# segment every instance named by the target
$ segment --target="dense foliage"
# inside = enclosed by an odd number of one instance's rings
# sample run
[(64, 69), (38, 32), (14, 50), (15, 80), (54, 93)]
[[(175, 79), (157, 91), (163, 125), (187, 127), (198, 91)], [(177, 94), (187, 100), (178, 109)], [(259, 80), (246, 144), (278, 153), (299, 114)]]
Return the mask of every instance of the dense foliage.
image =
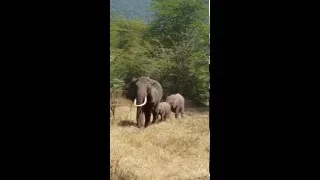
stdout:
[(153, 0), (152, 5), (155, 15), (153, 20), (148, 25), (141, 21), (112, 17), (110, 23), (110, 45), (111, 49), (110, 59), (111, 69), (110, 71), (112, 91), (124, 89), (126, 84), (134, 77), (147, 76), (159, 81), (162, 85), (165, 91), (164, 98), (168, 95), (174, 93), (178, 93), (198, 104), (206, 104), (209, 97), (208, 89), (209, 85), (209, 72), (208, 59), (209, 39), (208, 4), (206, 0)]

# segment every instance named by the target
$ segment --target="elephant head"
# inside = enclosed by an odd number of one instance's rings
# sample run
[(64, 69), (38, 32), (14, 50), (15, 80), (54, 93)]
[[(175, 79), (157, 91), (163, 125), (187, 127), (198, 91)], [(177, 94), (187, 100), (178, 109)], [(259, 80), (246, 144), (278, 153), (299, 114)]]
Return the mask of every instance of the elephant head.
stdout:
[(146, 116), (151, 113), (152, 110), (154, 110), (162, 98), (163, 91), (162, 87), (159, 82), (156, 81), (147, 77), (141, 77), (139, 78), (133, 78), (131, 82), (128, 85), (127, 98), (133, 101), (135, 106), (137, 107), (137, 118), (138, 124), (142, 121), (143, 117), (143, 112)]
[(178, 98), (177, 98), (173, 95), (171, 95), (167, 97), (166, 102), (168, 102), (172, 108), (176, 108), (178, 104)]

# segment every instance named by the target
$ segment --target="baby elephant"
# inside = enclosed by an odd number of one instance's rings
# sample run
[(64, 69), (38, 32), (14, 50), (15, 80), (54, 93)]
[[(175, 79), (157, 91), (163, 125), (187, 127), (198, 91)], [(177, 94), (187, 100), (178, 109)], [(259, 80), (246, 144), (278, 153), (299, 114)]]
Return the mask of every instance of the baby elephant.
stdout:
[(167, 97), (166, 102), (168, 102), (170, 104), (172, 112), (176, 113), (175, 114), (175, 119), (176, 117), (177, 119), (180, 112), (182, 119), (184, 116), (185, 101), (183, 97), (183, 96), (178, 93), (177, 94), (173, 94)]
[(157, 115), (160, 115), (161, 119), (160, 121), (167, 120), (165, 119), (170, 118), (171, 110), (170, 104), (166, 102), (160, 102), (158, 107), (158, 111)]

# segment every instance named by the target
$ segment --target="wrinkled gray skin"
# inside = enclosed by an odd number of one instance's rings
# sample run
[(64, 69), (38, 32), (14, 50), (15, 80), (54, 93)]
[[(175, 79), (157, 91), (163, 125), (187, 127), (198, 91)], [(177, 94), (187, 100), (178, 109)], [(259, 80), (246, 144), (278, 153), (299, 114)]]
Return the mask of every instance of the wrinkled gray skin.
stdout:
[(170, 118), (171, 111), (171, 107), (169, 103), (165, 102), (160, 102), (158, 108), (157, 114), (161, 117), (161, 120), (159, 121), (163, 121), (167, 119), (168, 118)]
[(171, 111), (175, 113), (175, 118), (178, 118), (179, 113), (180, 113), (182, 118), (184, 117), (185, 101), (183, 97), (183, 96), (178, 93), (177, 94), (173, 94), (167, 97), (166, 102), (168, 102), (169, 103), (171, 107)]
[[(134, 77), (132, 80), (128, 85), (128, 87), (127, 98), (128, 98), (134, 102), (134, 104), (137, 108), (137, 114), (136, 118), (137, 122), (137, 126), (140, 128), (143, 127), (143, 119), (145, 119), (144, 127), (147, 127), (150, 121), (151, 116), (151, 112), (153, 116), (153, 123), (155, 123), (156, 122), (158, 117), (156, 113), (157, 112), (159, 103), (162, 98), (163, 92), (162, 85), (161, 87), (160, 83), (148, 77), (141, 77), (136, 79)], [(146, 101), (145, 103), (145, 99), (146, 97)]]

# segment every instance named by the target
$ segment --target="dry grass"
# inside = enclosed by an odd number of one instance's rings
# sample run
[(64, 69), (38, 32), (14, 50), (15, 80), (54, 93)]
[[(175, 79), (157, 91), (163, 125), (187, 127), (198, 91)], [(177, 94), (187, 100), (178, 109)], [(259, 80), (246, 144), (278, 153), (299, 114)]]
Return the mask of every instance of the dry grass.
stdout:
[(185, 179), (183, 180), (208, 179), (209, 171), (209, 120), (207, 111), (197, 112), (196, 109), (187, 109), (185, 119), (174, 119), (174, 113), (168, 121), (153, 125), (145, 129), (137, 129), (135, 120), (136, 110), (133, 106), (128, 120), (129, 107), (122, 107), (116, 109), (116, 119), (111, 124), (110, 134), (111, 140), (111, 150), (110, 155), (111, 163), (110, 172), (111, 176), (110, 179), (117, 180), (130, 180), (135, 179), (144, 180)]

